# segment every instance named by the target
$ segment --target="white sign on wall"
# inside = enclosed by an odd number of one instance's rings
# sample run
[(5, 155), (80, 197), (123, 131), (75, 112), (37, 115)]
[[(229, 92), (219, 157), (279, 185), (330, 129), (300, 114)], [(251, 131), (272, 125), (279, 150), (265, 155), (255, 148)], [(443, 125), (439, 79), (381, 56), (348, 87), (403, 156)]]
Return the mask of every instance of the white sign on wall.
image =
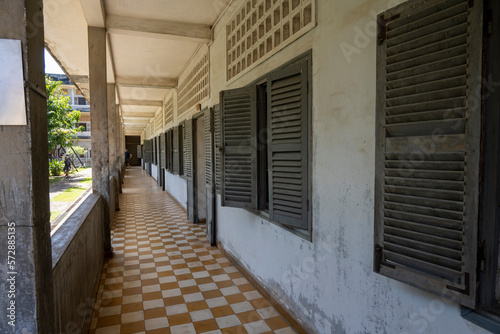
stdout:
[(0, 125), (27, 125), (26, 114), (24, 86), (21, 42), (21, 40), (4, 39), (0, 39)]

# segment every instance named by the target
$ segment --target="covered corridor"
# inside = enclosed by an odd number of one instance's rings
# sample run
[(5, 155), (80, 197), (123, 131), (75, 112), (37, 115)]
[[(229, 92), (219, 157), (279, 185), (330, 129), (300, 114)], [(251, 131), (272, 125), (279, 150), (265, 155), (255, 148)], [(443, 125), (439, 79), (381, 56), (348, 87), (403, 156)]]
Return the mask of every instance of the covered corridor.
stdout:
[(123, 188), (120, 198), (121, 209), (115, 216), (112, 229), (113, 257), (104, 262), (90, 333), (180, 333), (277, 333), (281, 334), (296, 333), (290, 325), (216, 247), (211, 247), (205, 236), (205, 226), (190, 223), (181, 207), (137, 166), (126, 169)]

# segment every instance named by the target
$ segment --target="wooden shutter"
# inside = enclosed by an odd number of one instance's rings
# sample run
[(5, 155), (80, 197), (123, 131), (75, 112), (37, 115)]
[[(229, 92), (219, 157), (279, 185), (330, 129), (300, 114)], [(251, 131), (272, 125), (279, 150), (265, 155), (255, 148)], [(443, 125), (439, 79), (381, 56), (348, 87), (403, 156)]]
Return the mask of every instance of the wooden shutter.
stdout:
[(165, 141), (166, 147), (166, 168), (170, 173), (174, 172), (172, 170), (172, 164), (173, 166), (172, 159), (172, 130), (168, 129), (166, 133), (166, 137)]
[(207, 238), (211, 245), (215, 245), (215, 224), (214, 220), (215, 216), (215, 190), (214, 155), (214, 111), (212, 108), (204, 112), (205, 159), (205, 171), (206, 193), (206, 230)]
[(411, 1), (379, 15), (379, 44), (377, 52), (377, 122), (375, 208), (375, 271), (387, 276), (440, 295), (454, 293), (456, 301), (470, 307), (475, 307), (479, 166), (481, 122), (481, 81), (482, 1), (449, 0), (445, 1)]
[(242, 88), (221, 92), (222, 110), (222, 144), (223, 148), (222, 163), (222, 205), (233, 207), (255, 208), (257, 204), (257, 156), (256, 151), (257, 147), (256, 96), (256, 86)]
[(172, 141), (173, 147), (173, 156), (172, 160), (173, 162), (172, 167), (174, 175), (175, 174), (179, 174), (179, 168), (180, 164), (179, 159), (179, 126), (178, 128), (177, 126), (173, 128), (173, 137)]
[(144, 140), (144, 144), (143, 142), (144, 148), (144, 162), (147, 163), (152, 163), (152, 141), (150, 140)]
[(137, 157), (138, 159), (142, 159), (142, 147), (141, 145), (137, 145)]
[(220, 104), (214, 106), (213, 110), (214, 124), (214, 153), (215, 175), (215, 180), (216, 190), (220, 195), (221, 187), (221, 165), (222, 159), (221, 136), (221, 117)]
[(186, 178), (191, 180), (193, 177), (193, 121), (194, 120), (190, 119), (185, 121), (184, 125), (183, 138), (183, 165), (184, 167), (183, 174)]
[(207, 185), (212, 185), (214, 173), (213, 172), (213, 128), (213, 109), (207, 109), (204, 113), (204, 137), (205, 145), (205, 177)]
[(306, 62), (273, 72), (268, 77), (267, 93), (268, 103), (268, 135), (269, 203), (269, 211), (270, 219), (279, 223), (307, 230), (309, 222), (308, 198), (309, 194), (308, 176), (309, 146), (308, 134), (309, 112), (308, 85), (308, 60)]
[(197, 222), (197, 210), (195, 200), (195, 185), (196, 181), (193, 162), (194, 162), (193, 154), (195, 153), (193, 139), (193, 128), (194, 124), (193, 119), (189, 119), (184, 122), (183, 133), (183, 164), (184, 168), (183, 170), (183, 174), (186, 180), (187, 190), (187, 215), (188, 219), (192, 222)]
[(152, 140), (152, 154), (153, 156), (152, 161), (153, 165), (157, 165), (157, 139), (155, 136)]
[(166, 168), (167, 163), (166, 160), (166, 135), (165, 133), (161, 133), (160, 136), (160, 162), (161, 168)]

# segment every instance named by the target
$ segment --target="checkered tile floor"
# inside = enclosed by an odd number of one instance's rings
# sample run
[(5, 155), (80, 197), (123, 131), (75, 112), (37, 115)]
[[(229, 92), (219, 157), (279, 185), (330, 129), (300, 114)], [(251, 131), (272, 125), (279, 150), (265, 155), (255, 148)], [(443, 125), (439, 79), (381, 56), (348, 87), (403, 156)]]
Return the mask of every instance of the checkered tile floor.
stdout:
[(112, 238), (114, 257), (105, 261), (90, 331), (91, 334), (112, 333), (143, 333), (180, 334), (201, 333), (220, 334), (269, 333), (286, 334), (297, 333), (293, 328), (221, 253), (218, 249), (209, 245), (205, 236), (205, 226), (192, 224), (188, 221), (184, 212), (173, 199), (159, 189), (152, 178), (146, 176), (140, 168), (127, 168), (123, 192), (120, 196), (121, 211), (117, 212), (113, 223)]

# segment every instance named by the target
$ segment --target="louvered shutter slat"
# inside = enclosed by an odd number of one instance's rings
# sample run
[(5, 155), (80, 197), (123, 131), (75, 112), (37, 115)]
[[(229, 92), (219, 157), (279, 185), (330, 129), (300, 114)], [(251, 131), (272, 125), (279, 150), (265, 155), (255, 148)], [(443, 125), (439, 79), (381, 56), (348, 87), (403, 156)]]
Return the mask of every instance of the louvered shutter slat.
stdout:
[(206, 184), (211, 186), (213, 182), (214, 178), (213, 158), (212, 154), (213, 150), (213, 142), (212, 138), (213, 134), (213, 113), (212, 109), (207, 109), (204, 113), (204, 118), (205, 152), (205, 172)]
[(179, 158), (179, 129), (177, 126), (173, 128), (173, 140), (172, 138), (173, 146), (173, 173), (175, 174), (179, 174), (179, 167), (180, 163)]
[(256, 150), (257, 146), (257, 130), (256, 87), (247, 87), (238, 89), (221, 92), (221, 111), (222, 117), (221, 130), (222, 148), (223, 146), (221, 180), (223, 205), (234, 207), (252, 208), (256, 208), (257, 204), (257, 154)]
[(183, 167), (184, 165), (183, 171), (186, 178), (191, 180), (193, 176), (193, 154), (192, 150), (193, 144), (192, 142), (193, 138), (193, 121), (194, 120), (190, 119), (185, 121), (184, 127), (183, 148)]
[(144, 143), (144, 162), (147, 163), (152, 163), (152, 141), (150, 140), (145, 140)]
[(382, 14), (379, 22), (387, 21), (383, 27), (387, 39), (378, 47), (377, 138), (377, 150), (375, 212), (375, 235), (379, 258), (376, 262), (375, 270), (385, 275), (436, 293), (442, 293), (446, 289), (460, 295), (457, 300), (470, 307), (475, 307), (474, 288), (475, 273), (478, 188), (480, 110), (473, 100), (480, 91), (473, 81), (476, 75), (480, 76), (480, 53), (474, 51), (480, 44), (482, 5), (476, 2), (472, 8), (467, 0), (410, 2)]
[(173, 172), (172, 169), (172, 144), (171, 142), (172, 138), (172, 134), (171, 130), (167, 130), (165, 134), (165, 140), (166, 150), (165, 148), (166, 154), (166, 164), (165, 168), (171, 173)]
[(166, 135), (165, 133), (161, 133), (160, 138), (160, 158), (161, 168), (166, 168), (167, 161), (166, 160)]
[(308, 102), (307, 96), (308, 90), (308, 63), (303, 63), (283, 70), (277, 71), (269, 75), (267, 88), (268, 108), (269, 145), (268, 152), (270, 194), (269, 199), (269, 211), (271, 220), (290, 226), (305, 229), (309, 227), (308, 194)]
[(215, 166), (215, 177), (216, 189), (219, 194), (221, 190), (221, 163), (222, 159), (221, 146), (221, 114), (220, 105), (215, 105), (214, 108), (214, 142), (215, 146), (214, 150)]
[(152, 163), (153, 165), (157, 165), (156, 158), (157, 160), (156, 153), (157, 149), (156, 148), (156, 137), (155, 137), (153, 138), (152, 139)]

